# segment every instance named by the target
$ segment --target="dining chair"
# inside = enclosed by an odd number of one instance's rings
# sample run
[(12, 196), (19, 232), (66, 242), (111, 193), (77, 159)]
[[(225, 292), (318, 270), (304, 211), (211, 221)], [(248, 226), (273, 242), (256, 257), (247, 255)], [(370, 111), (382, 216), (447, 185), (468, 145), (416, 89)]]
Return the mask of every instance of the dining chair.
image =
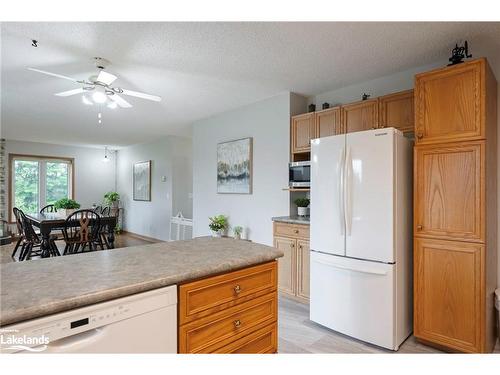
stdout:
[[(35, 231), (31, 222), (26, 216), (23, 211), (18, 209), (17, 212), (20, 218), (21, 224), (22, 238), (22, 244), (21, 251), (19, 257), (19, 261), (30, 260), (32, 256), (39, 256), (43, 253), (41, 247), (42, 243), (41, 239)], [(55, 235), (50, 235), (49, 242), (49, 247), (48, 251), (50, 256), (59, 256), (60, 254), (55, 241), (58, 237)]]
[[(110, 246), (107, 237), (108, 232), (106, 226), (102, 225), (101, 226), (99, 232), (99, 234), (95, 242), (95, 245), (100, 247), (102, 251), (104, 248), (105, 247), (110, 250)], [(109, 206), (104, 207), (98, 206), (101, 207), (100, 216), (110, 216), (111, 212), (111, 207)]]
[(109, 216), (111, 213), (111, 208), (110, 206), (106, 206), (101, 209), (100, 215), (103, 216)]
[(57, 208), (52, 204), (50, 204), (45, 206), (40, 210), (40, 214), (49, 213), (53, 213), (57, 212)]
[(93, 208), (93, 211), (98, 214), (100, 215), (103, 209), (103, 207), (101, 206), (95, 206), (97, 207)]
[(17, 229), (18, 239), (15, 246), (12, 255), (11, 253), (11, 258), (14, 259), (18, 249), (23, 241), (24, 237), (23, 234), (21, 218), (19, 211), (21, 211), (16, 207), (13, 208), (13, 213), (16, 220), (16, 225)]
[(94, 251), (98, 249), (96, 245), (100, 232), (100, 215), (93, 210), (87, 209), (83, 209), (74, 212), (74, 213), (67, 217), (63, 229), (64, 242), (66, 243), (63, 255), (74, 254), (80, 252)]

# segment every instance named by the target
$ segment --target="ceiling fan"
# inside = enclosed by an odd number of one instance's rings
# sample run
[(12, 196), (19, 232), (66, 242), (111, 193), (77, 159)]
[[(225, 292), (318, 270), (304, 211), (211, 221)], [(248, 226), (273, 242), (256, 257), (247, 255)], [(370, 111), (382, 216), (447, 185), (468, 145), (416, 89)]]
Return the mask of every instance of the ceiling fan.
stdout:
[[(93, 57), (93, 61), (95, 65), (99, 70), (98, 74), (90, 76), (87, 80), (78, 80), (71, 77), (34, 68), (28, 68), (28, 70), (56, 77), (68, 80), (81, 85), (82, 87), (75, 89), (57, 93), (53, 95), (62, 97), (66, 97), (83, 93), (92, 92), (92, 100), (97, 104), (107, 104), (111, 108), (118, 106), (122, 108), (130, 108), (133, 106), (118, 94), (121, 94), (136, 97), (143, 99), (160, 102), (162, 97), (157, 96), (125, 89), (111, 85), (118, 77), (103, 70), (111, 63), (107, 60), (99, 57)], [(92, 105), (92, 101), (84, 95), (82, 99), (85, 104)]]

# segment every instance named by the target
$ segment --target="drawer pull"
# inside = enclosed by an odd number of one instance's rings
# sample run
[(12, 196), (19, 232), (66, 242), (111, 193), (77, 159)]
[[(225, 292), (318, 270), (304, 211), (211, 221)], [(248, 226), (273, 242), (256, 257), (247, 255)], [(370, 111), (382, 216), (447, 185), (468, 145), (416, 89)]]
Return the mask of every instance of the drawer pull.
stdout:
[(240, 285), (236, 285), (233, 289), (235, 293), (235, 294), (239, 294), (241, 292), (241, 288)]
[(418, 139), (422, 139), (423, 137), (423, 133), (421, 132), (417, 132), (417, 137)]
[(419, 231), (423, 229), (423, 226), (421, 225), (417, 225), (417, 230), (419, 230)]
[(296, 228), (294, 231), (295, 234), (298, 234), (299, 232), (298, 228), (297, 230)]
[(234, 321), (234, 327), (237, 328), (241, 326), (241, 321), (238, 319)]

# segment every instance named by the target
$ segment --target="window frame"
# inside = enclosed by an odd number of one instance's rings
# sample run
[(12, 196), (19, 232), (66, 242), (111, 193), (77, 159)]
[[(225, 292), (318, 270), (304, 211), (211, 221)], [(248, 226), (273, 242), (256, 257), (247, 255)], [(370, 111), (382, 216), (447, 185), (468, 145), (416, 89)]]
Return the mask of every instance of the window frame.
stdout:
[[(62, 161), (68, 163), (70, 167), (69, 170), (70, 175), (69, 180), (70, 188), (69, 186), (70, 197), (68, 198), (74, 199), (75, 195), (75, 158), (54, 156), (9, 153), (9, 158), (8, 193), (8, 216), (10, 223), (14, 223), (15, 219), (12, 210), (14, 206), (14, 166), (15, 160), (31, 160), (41, 162)], [(41, 190), (45, 191), (45, 187), (39, 186), (39, 195)], [(42, 180), (39, 174), (39, 182)], [(39, 204), (40, 202), (40, 194), (39, 196)], [(46, 177), (43, 178), (45, 181)]]

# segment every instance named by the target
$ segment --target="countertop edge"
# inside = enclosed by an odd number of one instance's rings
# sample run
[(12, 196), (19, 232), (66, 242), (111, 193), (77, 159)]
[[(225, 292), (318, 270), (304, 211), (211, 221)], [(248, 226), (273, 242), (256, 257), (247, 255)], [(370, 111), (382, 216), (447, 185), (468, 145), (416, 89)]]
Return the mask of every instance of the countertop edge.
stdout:
[(277, 250), (269, 256), (260, 256), (254, 259), (250, 259), (243, 261), (238, 259), (238, 264), (233, 266), (227, 262), (220, 265), (199, 271), (194, 274), (169, 276), (148, 282), (131, 285), (80, 296), (62, 301), (57, 302), (22, 310), (18, 310), (14, 313), (0, 316), (0, 327), (4, 328), (10, 325), (20, 323), (71, 310), (136, 294), (160, 288), (183, 283), (206, 277), (214, 276), (218, 274), (235, 271), (244, 268), (273, 261), (283, 256), (283, 252)]
[(273, 217), (270, 219), (274, 222), (279, 222), (293, 224), (306, 225), (310, 225), (310, 220), (308, 216), (307, 219), (300, 218), (292, 216), (285, 216), (283, 217)]

